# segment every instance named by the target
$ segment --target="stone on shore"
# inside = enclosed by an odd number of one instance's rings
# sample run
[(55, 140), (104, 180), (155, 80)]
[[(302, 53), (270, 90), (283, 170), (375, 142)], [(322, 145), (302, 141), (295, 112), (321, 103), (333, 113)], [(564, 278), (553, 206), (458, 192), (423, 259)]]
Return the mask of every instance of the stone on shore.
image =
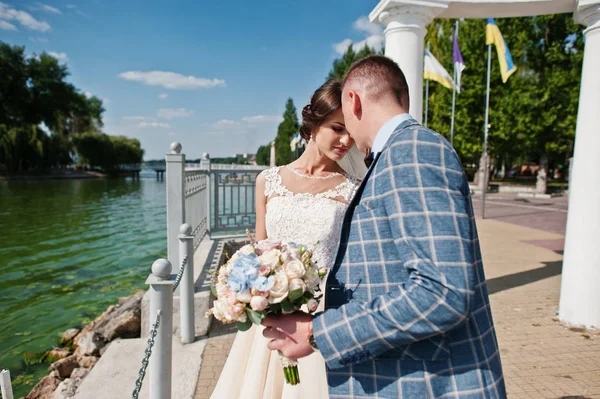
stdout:
[(32, 390), (24, 399), (53, 399), (54, 392), (60, 384), (59, 380), (50, 376), (45, 376)]

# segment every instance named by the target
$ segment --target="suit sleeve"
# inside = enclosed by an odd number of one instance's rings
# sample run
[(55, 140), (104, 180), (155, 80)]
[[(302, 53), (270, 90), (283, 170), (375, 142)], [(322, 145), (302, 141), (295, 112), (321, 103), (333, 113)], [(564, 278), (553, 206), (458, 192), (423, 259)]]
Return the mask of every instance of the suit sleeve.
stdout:
[(408, 280), (392, 287), (388, 292), (367, 302), (352, 300), (339, 308), (327, 310), (316, 317), (313, 322), (316, 342), (330, 369), (339, 368), (380, 356), (386, 351), (427, 339), (452, 329), (464, 321), (468, 314), (476, 283), (476, 263), (479, 262), (477, 236), (467, 180), (456, 154), (442, 137), (420, 127), (394, 142), (382, 158), (385, 167), (374, 176), (376, 187), (386, 187), (379, 205), (384, 207), (387, 220), (373, 223), (388, 223), (400, 259), (409, 276)]

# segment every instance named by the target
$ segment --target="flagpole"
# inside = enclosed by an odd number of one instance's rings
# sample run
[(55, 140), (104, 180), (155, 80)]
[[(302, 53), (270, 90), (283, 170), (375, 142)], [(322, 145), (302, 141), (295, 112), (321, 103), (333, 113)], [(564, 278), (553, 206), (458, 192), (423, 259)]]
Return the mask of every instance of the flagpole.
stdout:
[(486, 102), (485, 115), (484, 138), (484, 146), (483, 150), (484, 154), (482, 185), (482, 219), (485, 219), (485, 197), (487, 189), (487, 179), (488, 171), (487, 164), (488, 164), (487, 160), (488, 156), (487, 151), (487, 144), (489, 128), (489, 109), (490, 87), (491, 54), (491, 43), (488, 46), (487, 79)]
[[(455, 107), (456, 89), (457, 73), (456, 66), (456, 62), (453, 62), (454, 66), (453, 79), (454, 83), (453, 88), (452, 102), (451, 125), (450, 130), (451, 142), (452, 147), (453, 145), (454, 129)], [(458, 26), (459, 22), (457, 19), (455, 29), (455, 35), (457, 41), (458, 39)]]
[[(427, 127), (428, 123), (428, 110), (429, 90), (429, 79), (426, 79), (426, 92), (425, 96), (426, 98), (425, 107), (424, 126)], [(430, 48), (430, 44), (428, 41), (427, 45), (427, 49), (429, 52)]]

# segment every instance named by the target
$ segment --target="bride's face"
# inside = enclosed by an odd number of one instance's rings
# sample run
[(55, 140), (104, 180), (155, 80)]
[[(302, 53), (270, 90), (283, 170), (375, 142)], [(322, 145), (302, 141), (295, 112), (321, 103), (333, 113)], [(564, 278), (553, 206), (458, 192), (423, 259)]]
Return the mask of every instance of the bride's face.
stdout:
[(343, 114), (341, 108), (340, 108), (329, 116), (319, 127), (313, 135), (313, 139), (319, 150), (322, 153), (334, 161), (339, 161), (347, 154), (354, 144), (354, 142), (345, 127)]

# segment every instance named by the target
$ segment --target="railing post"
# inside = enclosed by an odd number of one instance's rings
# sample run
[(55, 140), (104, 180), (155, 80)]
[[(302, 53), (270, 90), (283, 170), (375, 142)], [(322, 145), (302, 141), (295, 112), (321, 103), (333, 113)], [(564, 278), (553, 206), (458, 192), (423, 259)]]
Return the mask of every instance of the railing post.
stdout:
[(9, 370), (5, 369), (3, 369), (0, 374), (0, 382), (2, 397), (4, 399), (14, 399), (13, 394)]
[(173, 142), (170, 147), (170, 153), (166, 155), (166, 172), (167, 180), (166, 184), (167, 196), (167, 200), (166, 204), (167, 210), (167, 257), (172, 265), (179, 266), (181, 261), (179, 257), (178, 242), (177, 238), (181, 224), (185, 223), (185, 198), (184, 194), (185, 184), (185, 155), (181, 153), (181, 143)]
[(207, 171), (206, 180), (206, 188), (207, 192), (206, 196), (207, 200), (206, 207), (207, 205), (206, 214), (206, 223), (207, 233), (210, 237), (211, 225), (211, 203), (212, 199), (211, 194), (211, 165), (210, 156), (205, 152), (201, 161), (202, 169), (205, 169)]
[(194, 253), (194, 236), (191, 235), (193, 230), (191, 225), (186, 223), (180, 226), (179, 245), (180, 259), (188, 259), (181, 278), (179, 294), (180, 298), (180, 326), (182, 343), (186, 344), (194, 342), (195, 338), (194, 291), (193, 278), (194, 265), (193, 261)]
[(173, 287), (174, 281), (171, 277), (172, 265), (167, 259), (157, 259), (152, 266), (152, 273), (147, 279), (146, 284), (150, 286), (150, 329), (151, 333), (158, 314), (159, 322), (154, 347), (149, 362), (149, 399), (171, 399), (172, 359), (172, 336), (173, 294)]

